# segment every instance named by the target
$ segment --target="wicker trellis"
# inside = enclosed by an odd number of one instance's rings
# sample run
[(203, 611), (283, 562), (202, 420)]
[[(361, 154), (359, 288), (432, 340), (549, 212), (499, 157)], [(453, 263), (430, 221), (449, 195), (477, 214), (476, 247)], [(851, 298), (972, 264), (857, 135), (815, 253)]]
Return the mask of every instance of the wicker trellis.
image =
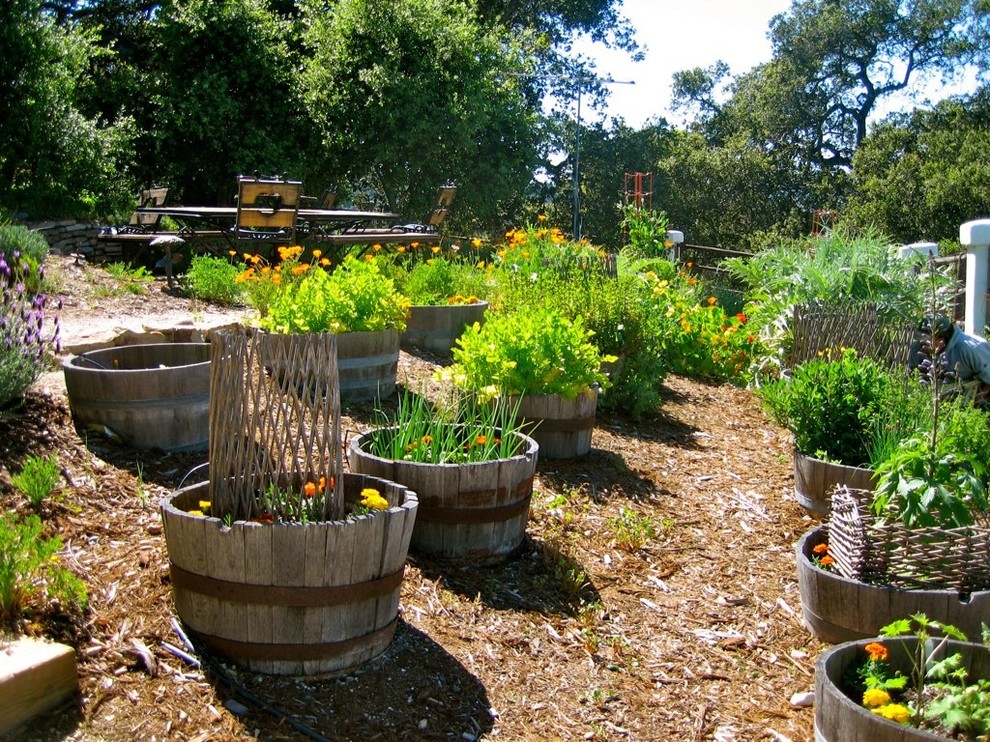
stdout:
[(257, 332), (219, 332), (212, 343), (209, 452), (210, 470), (209, 492), (214, 514), (245, 520), (259, 515), (259, 496), (274, 485), (300, 499), (306, 496), (303, 485), (308, 482), (324, 485), (308, 503), (315, 504), (324, 521), (343, 518), (344, 505), (339, 385), (337, 371), (336, 335), (328, 334), (273, 335)]
[(788, 365), (793, 366), (820, 356), (834, 353), (842, 348), (854, 349), (860, 357), (869, 358), (890, 368), (907, 368), (912, 341), (917, 337), (916, 329), (910, 323), (888, 320), (881, 316), (874, 305), (861, 303), (849, 303), (840, 305), (795, 305), (793, 312), (793, 339)]
[(829, 553), (835, 561), (834, 568), (843, 577), (873, 584), (912, 589), (949, 589), (967, 593), (990, 588), (990, 529), (980, 526), (971, 526), (949, 529), (931, 528), (908, 528), (897, 522), (885, 522), (873, 515), (868, 506), (872, 493), (838, 486), (832, 498), (832, 509), (829, 524)]

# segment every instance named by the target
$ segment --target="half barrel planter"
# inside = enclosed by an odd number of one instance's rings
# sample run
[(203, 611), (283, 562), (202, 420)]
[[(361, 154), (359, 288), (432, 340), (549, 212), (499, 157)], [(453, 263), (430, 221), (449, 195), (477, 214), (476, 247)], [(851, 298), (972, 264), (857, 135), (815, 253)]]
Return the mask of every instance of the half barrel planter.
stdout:
[(804, 619), (814, 635), (823, 642), (836, 643), (876, 636), (881, 628), (896, 620), (918, 613), (924, 613), (931, 619), (956, 626), (969, 637), (980, 636), (981, 626), (990, 617), (990, 591), (980, 591), (964, 594), (948, 589), (908, 589), (864, 583), (817, 567), (812, 560), (814, 547), (827, 541), (827, 530), (823, 525), (809, 530), (799, 541), (796, 547), (799, 588)]
[(520, 546), (525, 536), (538, 456), (541, 448), (531, 437), (516, 433), (522, 440), (521, 453), (508, 458), (461, 464), (433, 464), (383, 458), (367, 452), (375, 435), (388, 433), (389, 427), (363, 434), (351, 440), (348, 455), (349, 465), (353, 471), (398, 482), (417, 492), (420, 503), (411, 543), (413, 551), (440, 558), (470, 561), (477, 564), (492, 564), (503, 560)]
[[(926, 731), (896, 723), (871, 712), (844, 691), (843, 680), (864, 657), (865, 640), (840, 644), (825, 651), (817, 658), (815, 670), (815, 716), (814, 729), (816, 742), (915, 742), (944, 740), (948, 738)], [(949, 640), (936, 657), (941, 660), (958, 652), (971, 683), (981, 679), (990, 679), (990, 649), (980, 644)], [(888, 647), (889, 662), (892, 668), (910, 676), (912, 670), (909, 657), (917, 648), (917, 637), (870, 638)]]
[(595, 426), (598, 389), (596, 385), (572, 398), (566, 398), (558, 394), (525, 394), (521, 398), (511, 397), (507, 400), (510, 410), (518, 404), (517, 416), (527, 434), (534, 438), (539, 445), (540, 456), (545, 459), (564, 459), (577, 458), (588, 454), (591, 448), (593, 431)]
[(394, 329), (378, 331), (341, 333), (337, 335), (338, 374), (341, 401), (363, 401), (389, 397), (395, 392), (400, 348), (400, 333)]
[[(400, 348), (400, 334), (396, 329), (382, 331), (360, 332), (349, 332), (336, 334), (337, 353), (337, 377), (341, 402), (363, 401), (389, 397), (395, 392)], [(264, 333), (261, 347), (263, 353), (270, 354), (263, 364), (275, 374), (283, 373), (279, 359), (284, 357), (276, 347), (281, 339), (289, 336), (276, 333)], [(299, 371), (293, 371), (293, 377), (285, 380), (290, 384), (300, 384)]]
[(71, 414), (79, 428), (103, 427), (127, 444), (138, 448), (171, 451), (198, 451), (207, 449), (209, 427), (210, 343), (157, 343), (92, 350), (66, 360), (62, 365)]
[(419, 305), (410, 305), (406, 329), (401, 336), (401, 346), (405, 348), (421, 348), (445, 357), (449, 356), (456, 341), (468, 326), (484, 322), (488, 301), (469, 304)]
[(873, 491), (874, 470), (829, 462), (808, 456), (795, 449), (793, 453), (794, 465), (794, 491), (798, 503), (811, 514), (821, 517), (826, 517), (830, 511), (832, 494), (838, 485), (845, 485), (853, 489)]
[(219, 519), (190, 514), (209, 494), (209, 482), (181, 489), (161, 502), (175, 608), (191, 636), (215, 653), (255, 672), (283, 675), (345, 674), (385, 652), (396, 630), (400, 590), (418, 503), (415, 493), (396, 483), (346, 472), (342, 478), (346, 501), (351, 506), (363, 488), (374, 488), (389, 501), (389, 509), (342, 521), (268, 524), (237, 521), (227, 528)]

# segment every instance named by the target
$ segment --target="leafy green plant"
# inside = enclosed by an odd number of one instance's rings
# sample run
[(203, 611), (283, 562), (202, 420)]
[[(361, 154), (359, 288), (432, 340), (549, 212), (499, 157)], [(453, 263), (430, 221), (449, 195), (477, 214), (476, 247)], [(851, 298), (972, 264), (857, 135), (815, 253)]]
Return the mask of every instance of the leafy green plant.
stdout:
[(121, 281), (134, 282), (150, 282), (154, 280), (154, 276), (143, 266), (132, 266), (123, 262), (116, 262), (105, 265), (105, 269), (108, 274)]
[(0, 518), (0, 617), (11, 624), (29, 605), (39, 600), (55, 598), (85, 610), (87, 602), (85, 587), (80, 579), (60, 565), (56, 555), (62, 549), (62, 543), (57, 537), (47, 538), (42, 537), (43, 523), (35, 514), (21, 522), (13, 515), (5, 512)]
[[(969, 679), (961, 653), (945, 655), (948, 639), (966, 642), (966, 636), (954, 626), (929, 619), (922, 612), (893, 622), (881, 628), (880, 633), (887, 641), (881, 642), (872, 641), (863, 647), (867, 657), (856, 666), (853, 682), (856, 691), (862, 693), (862, 705), (879, 715), (899, 723), (938, 732), (941, 736), (970, 739), (984, 739), (990, 728), (990, 678)], [(910, 670), (907, 675), (890, 669), (890, 651), (897, 637), (910, 637), (914, 641), (898, 643), (907, 656)]]
[(651, 520), (648, 516), (638, 514), (626, 506), (619, 515), (609, 519), (607, 523), (613, 534), (617, 544), (622, 549), (629, 552), (637, 552), (656, 535), (656, 530)]
[(11, 477), (11, 481), (15, 488), (25, 495), (34, 508), (38, 509), (45, 497), (49, 495), (57, 484), (60, 474), (57, 457), (52, 455), (44, 458), (35, 456), (28, 457), (25, 461), (21, 472)]
[(224, 305), (233, 305), (241, 302), (246, 291), (244, 283), (236, 281), (241, 269), (227, 260), (213, 255), (194, 255), (184, 278), (184, 285), (189, 295), (195, 298)]
[(667, 256), (667, 251), (674, 245), (668, 240), (669, 220), (665, 212), (637, 207), (633, 204), (627, 204), (622, 208), (623, 218), (621, 224), (628, 238), (628, 244), (622, 251), (633, 259), (647, 259)]
[(891, 381), (885, 371), (869, 359), (859, 358), (854, 351), (844, 350), (834, 361), (824, 357), (794, 367), (790, 378), (778, 379), (758, 389), (758, 394), (772, 419), (793, 432), (796, 448), (806, 455), (838, 462), (850, 466), (865, 466), (870, 462), (868, 430)]
[(395, 329), (404, 330), (409, 300), (397, 291), (393, 281), (381, 273), (374, 260), (361, 260), (349, 257), (331, 273), (317, 268), (306, 270), (298, 281), (278, 284), (266, 314), (260, 318), (259, 325), (265, 330), (278, 333), (331, 332), (338, 333)]
[(611, 384), (602, 369), (602, 361), (615, 361), (615, 356), (603, 356), (591, 340), (592, 333), (586, 329), (581, 318), (567, 319), (554, 310), (523, 310), (492, 316), (482, 325), (475, 323), (461, 335), (452, 351), (454, 364), (438, 372), (440, 378), (453, 381), (458, 388), (488, 396), (531, 394), (559, 394), (566, 398), (573, 398), (597, 384), (603, 390)]
[(409, 298), (412, 305), (433, 305), (475, 303), (486, 298), (490, 287), (486, 272), (472, 265), (439, 256), (417, 261), (397, 279), (397, 285), (401, 293)]
[(11, 270), (11, 284), (23, 283), (27, 292), (33, 296), (52, 290), (45, 277), (44, 266), (50, 251), (48, 243), (41, 234), (22, 225), (0, 225), (0, 257)]
[(403, 393), (395, 414), (389, 417), (381, 410), (376, 411), (382, 426), (368, 436), (366, 449), (368, 453), (388, 459), (440, 464), (456, 464), (505, 459), (518, 454), (523, 450), (525, 440), (517, 434), (522, 432), (522, 424), (517, 418), (518, 400), (514, 406), (501, 397), (482, 404), (475, 396), (455, 392), (452, 398), (437, 404), (431, 403), (425, 396), (407, 391)]

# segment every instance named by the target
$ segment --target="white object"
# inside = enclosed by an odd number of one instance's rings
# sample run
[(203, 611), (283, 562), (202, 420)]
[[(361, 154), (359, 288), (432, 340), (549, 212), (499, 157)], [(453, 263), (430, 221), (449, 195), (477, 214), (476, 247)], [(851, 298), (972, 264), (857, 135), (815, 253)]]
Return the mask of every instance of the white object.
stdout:
[(983, 335), (987, 320), (987, 297), (988, 251), (990, 251), (990, 219), (981, 219), (964, 223), (960, 227), (960, 244), (967, 248), (965, 310), (964, 331), (970, 334)]

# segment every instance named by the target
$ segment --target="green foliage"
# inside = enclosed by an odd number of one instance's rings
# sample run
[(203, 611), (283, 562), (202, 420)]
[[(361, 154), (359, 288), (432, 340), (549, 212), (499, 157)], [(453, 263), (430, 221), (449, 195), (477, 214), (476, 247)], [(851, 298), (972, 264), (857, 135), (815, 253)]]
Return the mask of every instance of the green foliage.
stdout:
[(31, 456), (25, 461), (21, 472), (11, 477), (12, 483), (16, 489), (26, 496), (33, 507), (39, 509), (43, 501), (53, 490), (57, 484), (60, 474), (58, 460), (55, 454), (45, 458)]
[(876, 468), (877, 480), (871, 507), (878, 516), (900, 521), (909, 528), (922, 527), (954, 528), (975, 523), (977, 516), (986, 516), (988, 507), (986, 466), (981, 459), (933, 449), (928, 439), (921, 435), (903, 442), (898, 450)]
[(649, 304), (648, 315), (651, 319), (651, 332), (655, 333), (671, 372), (694, 377), (728, 380), (741, 379), (755, 354), (759, 352), (756, 335), (744, 313), (728, 316), (714, 295), (704, 295), (702, 284), (684, 268), (671, 279), (661, 279), (653, 273), (642, 273), (639, 277)]
[(439, 256), (417, 261), (405, 272), (397, 278), (398, 290), (408, 297), (412, 305), (440, 305), (450, 303), (475, 303), (486, 298), (490, 288), (487, 273), (473, 265)]
[(610, 518), (607, 523), (620, 549), (630, 552), (636, 552), (648, 543), (656, 534), (656, 530), (649, 516), (639, 515), (629, 507), (624, 507), (620, 515)]
[(4, 513), (0, 518), (0, 619), (12, 623), (28, 606), (49, 598), (59, 599), (67, 605), (74, 605), (85, 609), (87, 602), (86, 592), (82, 581), (60, 566), (56, 555), (62, 549), (62, 543), (57, 537), (47, 538), (42, 537), (43, 524), (35, 514), (20, 522), (10, 513)]
[(880, 317), (891, 323), (913, 322), (925, 313), (927, 288), (933, 279), (942, 293), (956, 282), (946, 272), (918, 275), (919, 264), (898, 258), (894, 247), (883, 237), (871, 232), (857, 233), (841, 225), (819, 237), (776, 245), (746, 259), (734, 258), (723, 261), (722, 266), (744, 285), (747, 301), (744, 310), (751, 324), (750, 331), (758, 335), (766, 353), (758, 359), (760, 370), (770, 370), (784, 366), (792, 341), (790, 319), (795, 305), (812, 304), (824, 307), (868, 303), (875, 305)]
[(189, 294), (195, 298), (224, 305), (233, 305), (242, 301), (245, 293), (245, 284), (236, 280), (242, 271), (228, 260), (210, 255), (201, 254), (193, 256), (190, 266), (184, 277), (184, 285)]
[(879, 413), (891, 382), (890, 377), (870, 359), (858, 358), (854, 352), (846, 350), (835, 361), (827, 358), (814, 359), (793, 368), (790, 378), (777, 379), (759, 388), (757, 392), (772, 419), (793, 432), (796, 448), (806, 455), (838, 462), (850, 466), (866, 466), (870, 463), (869, 436), (873, 418)]
[(270, 305), (266, 316), (261, 317), (259, 324), (264, 329), (276, 333), (327, 332), (339, 333), (395, 329), (401, 331), (405, 328), (405, 319), (409, 304), (409, 300), (397, 291), (392, 280), (383, 275), (374, 260), (361, 260), (351, 257), (329, 274), (324, 270), (316, 268), (306, 271), (299, 281), (281, 284)]
[(990, 169), (990, 88), (984, 87), (967, 99), (948, 99), (931, 110), (918, 109), (909, 115), (890, 117), (873, 129), (855, 153), (853, 174), (855, 187), (846, 212), (848, 218), (858, 224), (873, 224), (904, 244), (914, 242), (921, 236), (934, 240), (958, 239), (959, 225), (984, 212), (984, 205), (990, 198), (990, 179), (985, 175)]
[(452, 398), (433, 404), (424, 396), (406, 391), (401, 398), (395, 415), (390, 417), (379, 409), (378, 414), (382, 426), (371, 432), (364, 448), (370, 454), (392, 460), (439, 464), (459, 464), (510, 458), (522, 452), (525, 439), (519, 436), (524, 427), (517, 419), (518, 400), (514, 405), (502, 396), (488, 402), (480, 402), (475, 395), (455, 392)]
[(665, 212), (639, 208), (634, 205), (630, 204), (623, 207), (623, 219), (621, 225), (628, 237), (628, 245), (622, 250), (633, 258), (648, 258), (667, 257), (667, 250), (673, 246), (667, 238), (667, 233), (670, 227), (669, 220)]
[(132, 119), (124, 113), (108, 119), (91, 110), (89, 79), (92, 64), (115, 56), (114, 50), (98, 44), (98, 34), (76, 25), (57, 26), (52, 15), (36, 0), (13, 0), (0, 5), (0, 48), (6, 50), (0, 63), (0, 79), (5, 83), (0, 89), (0, 140), (5, 144), (0, 159), (0, 206), (38, 218), (53, 216), (91, 217), (114, 210), (129, 201), (134, 188), (123, 165), (131, 159), (135, 133)]
[(49, 245), (41, 234), (21, 225), (1, 225), (0, 230), (0, 255), (11, 270), (10, 283), (15, 284), (23, 281), (28, 294), (37, 295), (48, 289), (43, 267), (49, 253)]
[(537, 109), (525, 98), (526, 83), (512, 72), (531, 72), (525, 62), (547, 43), (525, 29), (509, 34), (501, 23), (480, 24), (469, 4), (439, 0), (409, 0), (399, 3), (340, 0), (329, 14), (323, 2), (302, 2), (307, 54), (299, 82), (322, 142), (324, 169), (353, 184), (373, 188), (387, 209), (414, 215), (429, 213), (439, 184), (456, 180), (460, 192), (450, 217), (462, 224), (476, 221), (494, 228), (502, 222), (504, 203), (517, 203), (537, 164)]
[(442, 378), (453, 380), (459, 388), (488, 395), (559, 394), (566, 398), (574, 398), (587, 391), (596, 383), (603, 390), (611, 385), (601, 368), (602, 361), (615, 360), (614, 356), (603, 356), (591, 340), (592, 334), (585, 326), (581, 316), (570, 320), (555, 311), (528, 307), (509, 313), (495, 313), (482, 325), (476, 323), (464, 331), (452, 351), (454, 364), (440, 371)]

